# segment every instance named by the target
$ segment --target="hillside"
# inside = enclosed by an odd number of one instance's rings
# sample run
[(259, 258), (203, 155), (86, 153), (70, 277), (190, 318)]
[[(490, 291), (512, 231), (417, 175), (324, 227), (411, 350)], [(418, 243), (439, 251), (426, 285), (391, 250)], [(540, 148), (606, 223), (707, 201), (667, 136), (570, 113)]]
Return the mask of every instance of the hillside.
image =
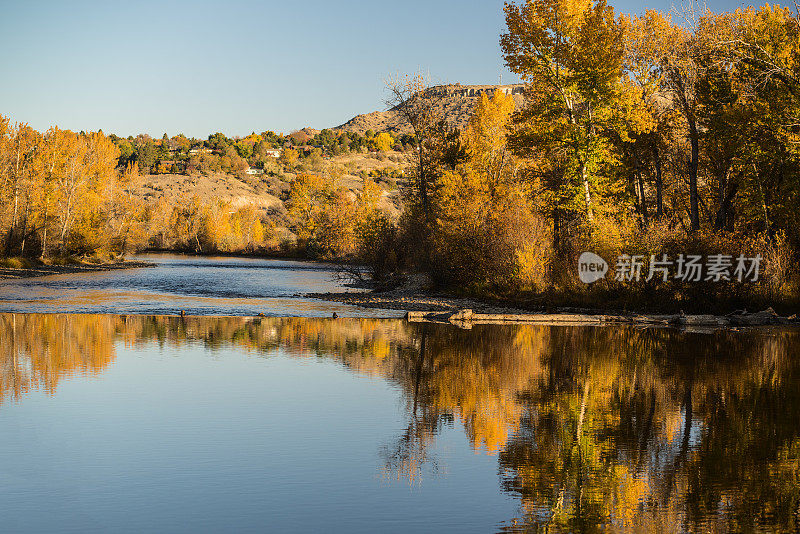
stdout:
[[(171, 206), (179, 205), (195, 197), (202, 201), (216, 199), (227, 202), (233, 210), (248, 205), (254, 206), (263, 218), (271, 220), (278, 228), (291, 224), (285, 203), (297, 173), (308, 172), (337, 176), (336, 185), (355, 194), (361, 190), (363, 176), (372, 176), (382, 191), (380, 205), (392, 218), (399, 215), (401, 207), (399, 190), (395, 172), (401, 172), (409, 165), (409, 153), (392, 151), (386, 153), (353, 151), (349, 153), (320, 159), (315, 163), (301, 159), (291, 171), (276, 164), (269, 172), (257, 175), (240, 175), (212, 172), (186, 174), (149, 174), (139, 176), (132, 189), (134, 195), (149, 204), (163, 202)], [(428, 89), (449, 124), (458, 128), (465, 127), (483, 93), (490, 94), (499, 89), (512, 96), (517, 107), (523, 104), (523, 85), (465, 85), (456, 84), (432, 87)], [(410, 132), (397, 110), (392, 109), (359, 115), (333, 130), (346, 131), (363, 135), (368, 129), (375, 132), (388, 131), (397, 134)], [(320, 130), (305, 128), (290, 135), (293, 144), (311, 143)]]
[[(465, 127), (474, 110), (480, 96), (485, 92), (490, 95), (499, 88), (512, 95), (517, 107), (522, 106), (524, 100), (523, 96), (524, 84), (500, 85), (470, 85), (452, 84), (432, 87), (427, 91), (436, 99), (447, 121), (451, 126), (461, 129)], [(395, 107), (385, 111), (377, 111), (359, 115), (333, 129), (357, 133), (363, 135), (368, 129), (376, 132), (387, 131), (394, 133), (410, 133), (410, 127), (405, 124)]]
[(175, 204), (186, 201), (196, 196), (201, 199), (219, 199), (230, 203), (234, 209), (249, 204), (268, 210), (272, 208), (282, 208), (282, 203), (279, 197), (275, 194), (279, 192), (259, 183), (250, 184), (244, 180), (228, 174), (215, 173), (208, 175), (186, 175), (172, 174), (142, 175), (134, 185), (132, 193), (146, 201), (150, 201), (163, 199), (171, 204)]
[[(216, 199), (229, 203), (233, 210), (250, 204), (258, 209), (264, 217), (269, 218), (279, 226), (289, 222), (285, 203), (296, 173), (287, 172), (276, 175), (236, 176), (231, 174), (219, 173), (185, 175), (181, 174), (151, 174), (138, 176), (131, 189), (132, 194), (149, 204), (163, 201), (168, 205), (178, 205), (196, 197), (202, 201)], [(383, 177), (379, 171), (393, 169), (400, 171), (405, 167), (405, 154), (394, 152), (386, 154), (361, 153), (336, 156), (325, 161), (325, 171), (337, 170), (338, 178), (335, 184), (355, 194), (362, 189), (362, 174), (371, 175), (383, 192), (378, 205), (393, 217), (399, 215), (400, 203), (398, 186), (395, 180)], [(308, 172), (319, 172), (309, 168)]]

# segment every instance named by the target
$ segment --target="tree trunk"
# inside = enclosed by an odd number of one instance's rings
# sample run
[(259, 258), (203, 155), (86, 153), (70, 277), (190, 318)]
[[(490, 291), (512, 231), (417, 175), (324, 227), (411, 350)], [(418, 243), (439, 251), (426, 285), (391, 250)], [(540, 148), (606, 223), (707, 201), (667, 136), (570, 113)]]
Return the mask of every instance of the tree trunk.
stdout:
[(725, 229), (732, 230), (734, 222), (733, 201), (738, 191), (738, 184), (730, 179), (730, 167), (723, 173), (721, 172), (719, 177), (718, 200), (719, 207), (715, 216), (714, 223), (714, 228), (720, 230)]
[(658, 146), (656, 144), (653, 148), (653, 152), (655, 171), (656, 201), (656, 219), (660, 221), (663, 217), (663, 185), (662, 168), (660, 154)]
[[(21, 141), (18, 136), (17, 141), (18, 144), (16, 154), (16, 160), (14, 170), (14, 207), (13, 212), (12, 227), (16, 229), (18, 222), (18, 210), (19, 190), (19, 186), (21, 174), (20, 162), (21, 156), (21, 147), (18, 145)], [(21, 135), (21, 132), (16, 135)]]
[(17, 164), (14, 171), (14, 184), (13, 188), (14, 204), (12, 222), (8, 230), (5, 251), (5, 256), (11, 256), (15, 247), (16, 236), (15, 236), (18, 224), (18, 209), (19, 187), (19, 175), (18, 164)]
[(593, 221), (593, 213), (591, 199), (590, 187), (588, 179), (588, 175), (585, 163), (582, 162), (580, 166), (580, 170), (584, 191), (584, 197), (586, 205), (587, 211), (587, 217), (589, 221)]
[(43, 229), (41, 247), (41, 254), (40, 259), (45, 260), (47, 253), (47, 236), (49, 197), (46, 197), (45, 200), (43, 222)]
[(66, 253), (66, 238), (71, 216), (71, 208), (72, 192), (70, 192), (67, 198), (67, 201), (64, 216), (61, 227), (60, 236), (60, 252), (63, 257)]
[(641, 172), (637, 172), (637, 181), (638, 185), (640, 209), (644, 227), (648, 226), (649, 222), (649, 218), (647, 209), (643, 177)]
[(14, 205), (12, 221), (12, 228), (16, 228), (18, 223), (18, 210), (19, 188), (18, 179), (16, 179), (14, 186)]
[(694, 232), (700, 230), (699, 209), (698, 177), (699, 155), (699, 135), (695, 118), (690, 114), (687, 113), (687, 120), (689, 124), (691, 149), (691, 158), (689, 166), (690, 211), (690, 215), (691, 231)]
[(21, 238), (21, 247), (20, 256), (24, 257), (26, 240), (28, 228), (28, 222), (30, 209), (29, 206), (29, 202), (26, 202), (22, 233)]

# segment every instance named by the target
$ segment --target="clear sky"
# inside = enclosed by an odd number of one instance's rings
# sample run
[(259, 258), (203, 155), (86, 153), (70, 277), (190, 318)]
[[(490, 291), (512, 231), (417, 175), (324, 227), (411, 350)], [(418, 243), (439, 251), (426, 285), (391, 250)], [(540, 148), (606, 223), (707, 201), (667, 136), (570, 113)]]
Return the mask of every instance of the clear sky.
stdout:
[[(252, 0), (198, 1), (22, 1), (0, 0), (0, 113), (42, 130), (54, 124), (73, 130), (98, 130), (121, 135), (177, 133), (203, 138), (218, 130), (231, 136), (271, 130), (285, 133), (304, 126), (320, 128), (335, 126), (358, 114), (385, 108), (385, 79), (393, 74), (423, 71), (436, 83), (497, 83), (501, 74), (504, 84), (519, 80), (504, 68), (498, 41), (504, 25), (501, 0), (354, 0), (256, 1)], [(618, 12), (636, 13), (648, 8), (670, 10), (672, 0), (609, 0)], [(709, 0), (706, 5), (713, 10), (731, 10), (751, 3), (732, 0)]]

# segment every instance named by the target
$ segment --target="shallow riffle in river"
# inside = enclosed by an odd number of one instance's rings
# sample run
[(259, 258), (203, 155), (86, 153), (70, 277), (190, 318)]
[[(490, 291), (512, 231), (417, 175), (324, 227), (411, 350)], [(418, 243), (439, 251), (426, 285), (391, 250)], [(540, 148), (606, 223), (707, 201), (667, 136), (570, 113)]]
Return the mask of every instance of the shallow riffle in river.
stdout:
[(182, 311), (188, 315), (245, 316), (267, 315), (319, 317), (336, 314), (344, 316), (400, 317), (403, 312), (390, 310), (373, 310), (346, 304), (331, 303), (303, 296), (307, 293), (350, 290), (343, 285), (347, 280), (333, 264), (270, 259), (192, 256), (168, 254), (137, 255), (135, 259), (154, 263), (152, 267), (0, 280), (0, 312), (43, 313), (94, 313), (179, 315)]

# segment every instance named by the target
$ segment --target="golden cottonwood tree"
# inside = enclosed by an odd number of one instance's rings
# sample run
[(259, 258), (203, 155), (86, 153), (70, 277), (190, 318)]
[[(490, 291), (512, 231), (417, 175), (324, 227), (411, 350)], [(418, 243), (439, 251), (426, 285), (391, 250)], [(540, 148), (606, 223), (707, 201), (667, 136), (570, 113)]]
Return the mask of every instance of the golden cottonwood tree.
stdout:
[(41, 228), (41, 251), (40, 258), (45, 259), (48, 255), (48, 232), (53, 221), (55, 207), (56, 187), (56, 177), (62, 175), (66, 164), (67, 156), (63, 148), (66, 138), (66, 132), (54, 126), (44, 134), (42, 146), (38, 160), (41, 179), (39, 190), (39, 224)]
[[(519, 133), (521, 144), (546, 146), (561, 156), (564, 168), (560, 171), (560, 183), (554, 184), (560, 203), (569, 203), (573, 209), (580, 210), (591, 221), (603, 187), (599, 182), (608, 178), (608, 166), (616, 159), (604, 130), (613, 129), (613, 113), (621, 91), (623, 47), (622, 30), (606, 0), (529, 0), (521, 5), (506, 4), (505, 13), (508, 32), (502, 35), (500, 41), (507, 66), (527, 83), (528, 106), (518, 117), (524, 126)], [(578, 197), (583, 205), (579, 208)]]
[(287, 203), (289, 213), (295, 221), (294, 230), (299, 239), (308, 240), (314, 233), (318, 217), (327, 201), (333, 193), (331, 185), (323, 176), (316, 174), (301, 174), (293, 181)]
[(544, 237), (545, 231), (531, 201), (531, 196), (524, 183), (517, 179), (517, 161), (506, 148), (506, 138), (509, 132), (514, 105), (512, 98), (501, 91), (495, 91), (490, 99), (484, 92), (479, 101), (475, 112), (462, 136), (462, 142), (467, 154), (467, 162), (443, 173), (434, 196), (433, 209), (436, 219), (433, 236), (435, 254), (432, 273), (441, 283), (486, 286), (507, 286), (512, 283), (524, 286), (542, 283), (548, 262), (546, 256), (531, 253), (534, 249), (542, 250), (537, 242)]
[(9, 255), (21, 244), (23, 249), (28, 230), (30, 211), (30, 199), (36, 187), (33, 171), (37, 148), (40, 142), (41, 135), (26, 124), (17, 123), (10, 127), (7, 120), (4, 127), (5, 131), (0, 158), (0, 177), (3, 181), (6, 198), (4, 215), (7, 219), (7, 229), (5, 233), (5, 255)]
[(661, 220), (664, 215), (664, 154), (676, 121), (674, 112), (670, 107), (663, 91), (664, 74), (660, 66), (661, 59), (670, 52), (668, 36), (672, 33), (671, 22), (656, 10), (648, 10), (643, 16), (621, 16), (621, 23), (624, 27), (625, 47), (624, 66), (627, 76), (623, 77), (623, 99), (621, 104), (624, 126), (621, 132), (621, 143), (626, 154), (632, 177), (639, 212), (646, 227), (649, 219), (645, 175), (652, 175), (655, 192), (655, 220)]
[[(704, 66), (699, 60), (700, 53), (705, 45), (704, 40), (707, 36), (698, 31), (698, 27), (690, 28), (671, 25), (666, 36), (661, 36), (668, 41), (664, 48), (669, 51), (662, 56), (660, 66), (664, 74), (664, 87), (671, 100), (684, 119), (687, 130), (690, 147), (690, 157), (688, 161), (689, 207), (690, 229), (695, 232), (700, 229), (698, 172), (700, 161), (700, 134), (698, 116), (698, 86)], [(690, 11), (685, 18), (688, 24), (696, 24), (696, 14)]]
[(42, 134), (22, 124), (9, 128), (7, 120), (0, 120), (0, 237), (3, 255), (35, 256), (45, 260), (56, 247), (60, 255), (76, 254), (117, 255), (125, 252), (128, 233), (133, 226), (131, 220), (140, 216), (138, 204), (130, 195), (129, 180), (121, 182), (117, 167), (119, 151), (113, 141), (100, 132), (78, 134), (55, 127)]
[(394, 142), (394, 138), (388, 132), (382, 132), (377, 134), (373, 140), (373, 143), (376, 149), (382, 152), (385, 152), (389, 150)]

